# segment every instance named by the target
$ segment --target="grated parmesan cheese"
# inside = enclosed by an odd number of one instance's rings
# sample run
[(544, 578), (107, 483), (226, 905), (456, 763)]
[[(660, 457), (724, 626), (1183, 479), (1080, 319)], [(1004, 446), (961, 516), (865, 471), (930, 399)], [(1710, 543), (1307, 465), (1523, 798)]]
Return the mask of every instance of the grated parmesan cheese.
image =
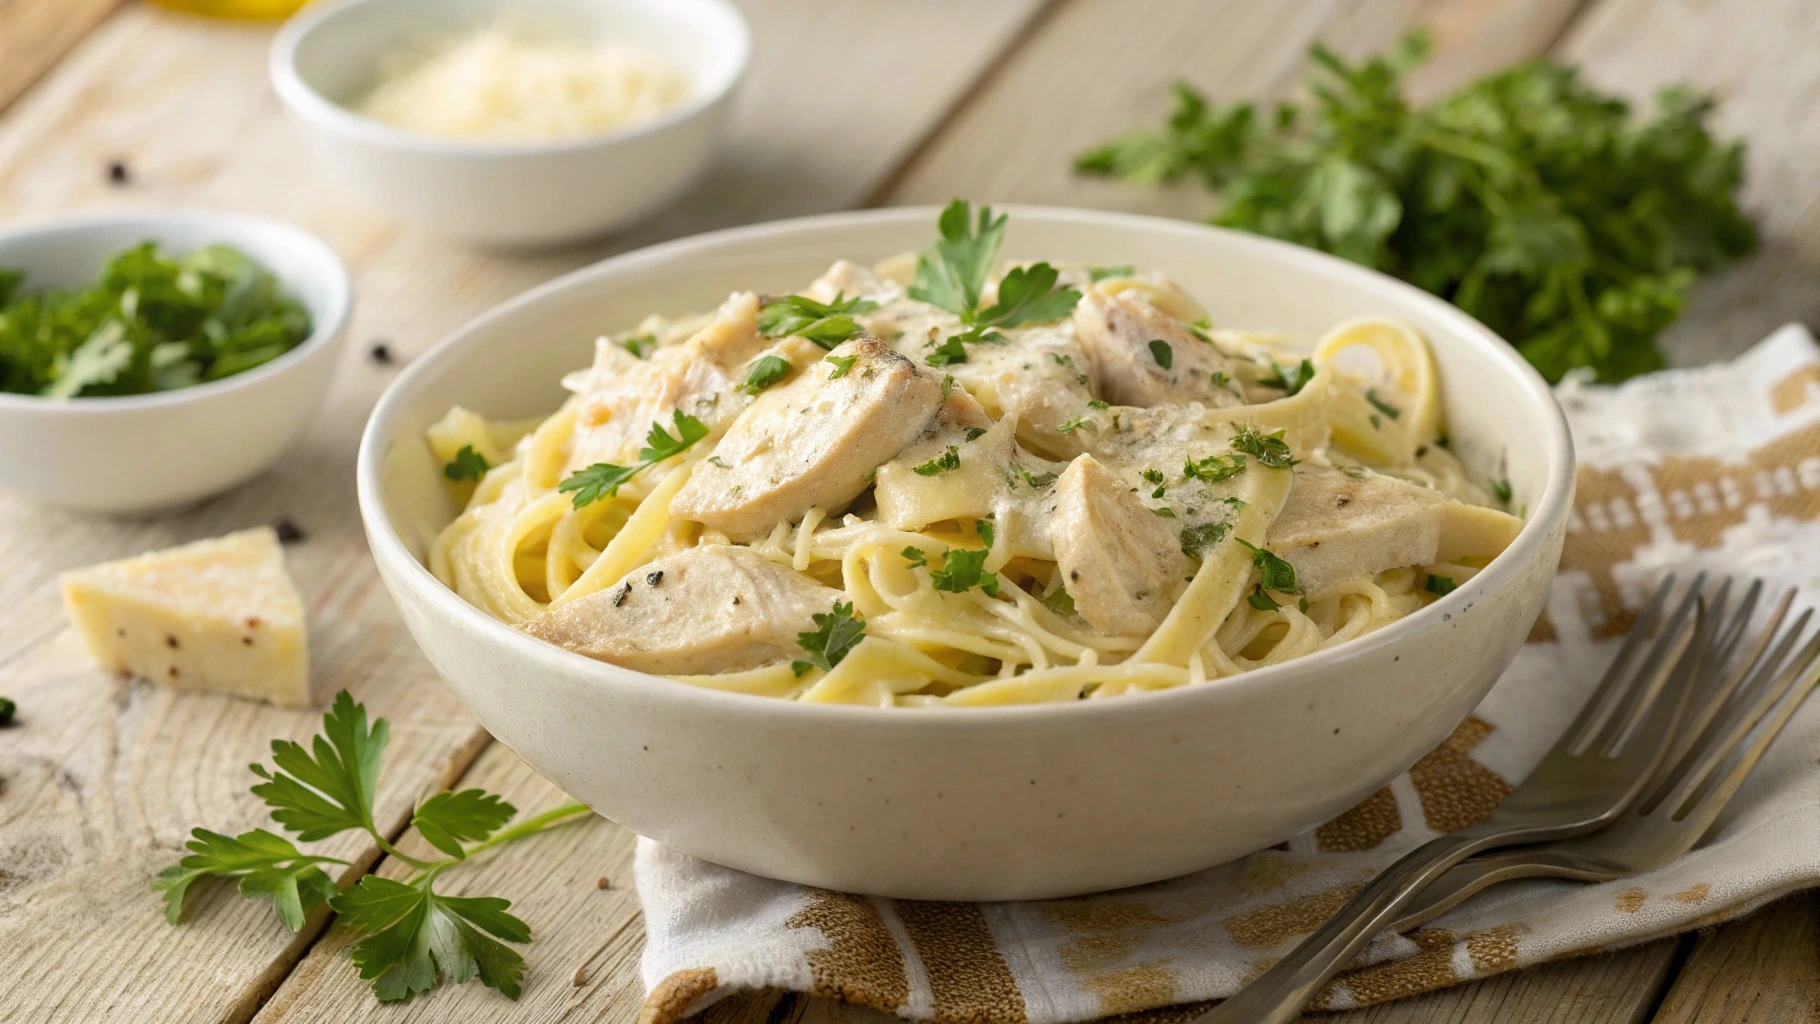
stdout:
[(518, 142), (570, 139), (624, 127), (652, 117), (683, 99), (689, 91), (688, 81), (675, 68), (646, 52), (612, 43), (581, 45), (531, 39), (492, 27), (431, 51), (393, 54), (381, 61), (376, 85), (352, 105), (355, 111), (405, 130), (440, 137)]

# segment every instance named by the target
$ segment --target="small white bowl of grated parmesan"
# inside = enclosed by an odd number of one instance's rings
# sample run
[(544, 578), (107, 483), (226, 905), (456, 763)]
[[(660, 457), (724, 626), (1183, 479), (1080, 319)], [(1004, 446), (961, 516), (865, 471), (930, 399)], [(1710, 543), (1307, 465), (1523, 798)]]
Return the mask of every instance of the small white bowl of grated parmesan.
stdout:
[(351, 0), (307, 8), (277, 35), (269, 63), (274, 85), (321, 167), (368, 204), (421, 227), (482, 244), (520, 246), (561, 244), (597, 237), (649, 216), (681, 197), (705, 172), (726, 132), (732, 97), (747, 68), (751, 40), (744, 20), (727, 0)]

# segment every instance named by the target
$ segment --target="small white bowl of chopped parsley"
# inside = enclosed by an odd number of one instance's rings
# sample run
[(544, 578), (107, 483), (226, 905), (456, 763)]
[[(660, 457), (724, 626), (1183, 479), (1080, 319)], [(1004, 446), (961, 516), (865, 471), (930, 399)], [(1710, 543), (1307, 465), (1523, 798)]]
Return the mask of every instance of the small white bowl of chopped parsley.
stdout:
[(90, 512), (140, 513), (184, 506), (232, 487), (269, 467), (298, 439), (327, 394), (353, 298), (346, 269), (328, 244), (292, 225), (256, 216), (198, 211), (122, 211), (59, 217), (0, 231), (0, 447), (0, 490), (22, 493), (49, 505)]

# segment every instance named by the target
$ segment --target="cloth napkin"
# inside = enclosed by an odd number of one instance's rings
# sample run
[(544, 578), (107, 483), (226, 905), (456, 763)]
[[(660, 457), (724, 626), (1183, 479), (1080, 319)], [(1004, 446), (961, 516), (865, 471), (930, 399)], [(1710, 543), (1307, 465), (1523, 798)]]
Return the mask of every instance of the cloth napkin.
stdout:
[[(1801, 586), (1804, 604), (1820, 591), (1820, 349), (1805, 328), (1791, 324), (1731, 363), (1657, 374), (1613, 388), (1570, 381), (1560, 389), (1580, 458), (1578, 494), (1559, 575), (1525, 649), (1472, 716), (1412, 769), (1342, 816), (1279, 847), (1183, 878), (1081, 898), (1000, 904), (935, 903), (862, 897), (769, 880), (683, 856), (645, 839), (639, 842), (635, 871), (647, 924), (645, 1024), (668, 1024), (738, 989), (777, 988), (836, 998), (919, 1020), (974, 1024), (1050, 1024), (1174, 1006), (1228, 996), (1290, 949), (1381, 868), (1417, 844), (1484, 818), (1535, 764), (1570, 721), (1663, 572), (1697, 570), (1763, 577), (1775, 587)], [(1731, 919), (1820, 880), (1820, 700), (1800, 711), (1697, 850), (1660, 872), (1601, 885), (1539, 880), (1500, 885), (1407, 936), (1382, 936), (1316, 1003), (1334, 1010), (1385, 1001), (1550, 960), (1604, 951)]]

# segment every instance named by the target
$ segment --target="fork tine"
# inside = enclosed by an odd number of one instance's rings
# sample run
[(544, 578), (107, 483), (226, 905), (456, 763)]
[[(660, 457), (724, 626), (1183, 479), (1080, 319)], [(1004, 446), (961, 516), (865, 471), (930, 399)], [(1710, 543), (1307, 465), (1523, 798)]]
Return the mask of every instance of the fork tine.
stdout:
[(1686, 684), (1679, 687), (1678, 696), (1684, 700), (1698, 674), (1705, 650), (1699, 646), (1687, 660), (1681, 656), (1692, 638), (1685, 634), (1691, 616), (1698, 626), (1695, 636), (1702, 637), (1707, 633), (1701, 593), (1706, 575), (1702, 573), (1695, 577), (1657, 638), (1651, 645), (1636, 676), (1646, 684), (1630, 686), (1614, 704), (1611, 714), (1590, 727), (1581, 751), (1603, 749), (1615, 754), (1649, 713), (1654, 702), (1668, 682), (1681, 671), (1690, 674)]
[[(1812, 612), (1804, 612), (1778, 645), (1772, 658), (1752, 674), (1750, 685), (1741, 692), (1746, 695), (1721, 728), (1714, 727), (1712, 738), (1702, 743), (1687, 760), (1694, 762), (1683, 769), (1678, 765), (1674, 787), (1665, 798), (1671, 817), (1685, 817), (1687, 803), (1702, 787), (1714, 770), (1749, 737), (1752, 732), (1798, 684), (1820, 655), (1820, 633), (1816, 633), (1798, 655), (1788, 661), (1788, 651), (1801, 638)], [(1755, 746), (1766, 747), (1768, 742), (1760, 738)], [(1793, 715), (1792, 706), (1784, 714)], [(1713, 791), (1699, 795), (1704, 799)]]
[(1584, 746), (1596, 726), (1602, 724), (1615, 705), (1615, 700), (1622, 697), (1629, 687), (1629, 669), (1648, 632), (1676, 583), (1676, 576), (1672, 572), (1664, 577), (1650, 601), (1639, 613), (1617, 654), (1609, 665), (1598, 686), (1564, 734), (1568, 746), (1576, 750)]
[(1708, 730), (1761, 659), (1783, 623), (1795, 597), (1793, 588), (1786, 592), (1744, 657), (1732, 664), (1731, 655), (1741, 641), (1763, 588), (1761, 579), (1752, 583), (1731, 622), (1715, 629), (1715, 640), (1703, 663), (1703, 669), (1719, 677), (1677, 732), (1665, 764), (1673, 768), (1639, 806), (1647, 813), (1660, 801), (1684, 767), (1690, 752), (1709, 740)]

